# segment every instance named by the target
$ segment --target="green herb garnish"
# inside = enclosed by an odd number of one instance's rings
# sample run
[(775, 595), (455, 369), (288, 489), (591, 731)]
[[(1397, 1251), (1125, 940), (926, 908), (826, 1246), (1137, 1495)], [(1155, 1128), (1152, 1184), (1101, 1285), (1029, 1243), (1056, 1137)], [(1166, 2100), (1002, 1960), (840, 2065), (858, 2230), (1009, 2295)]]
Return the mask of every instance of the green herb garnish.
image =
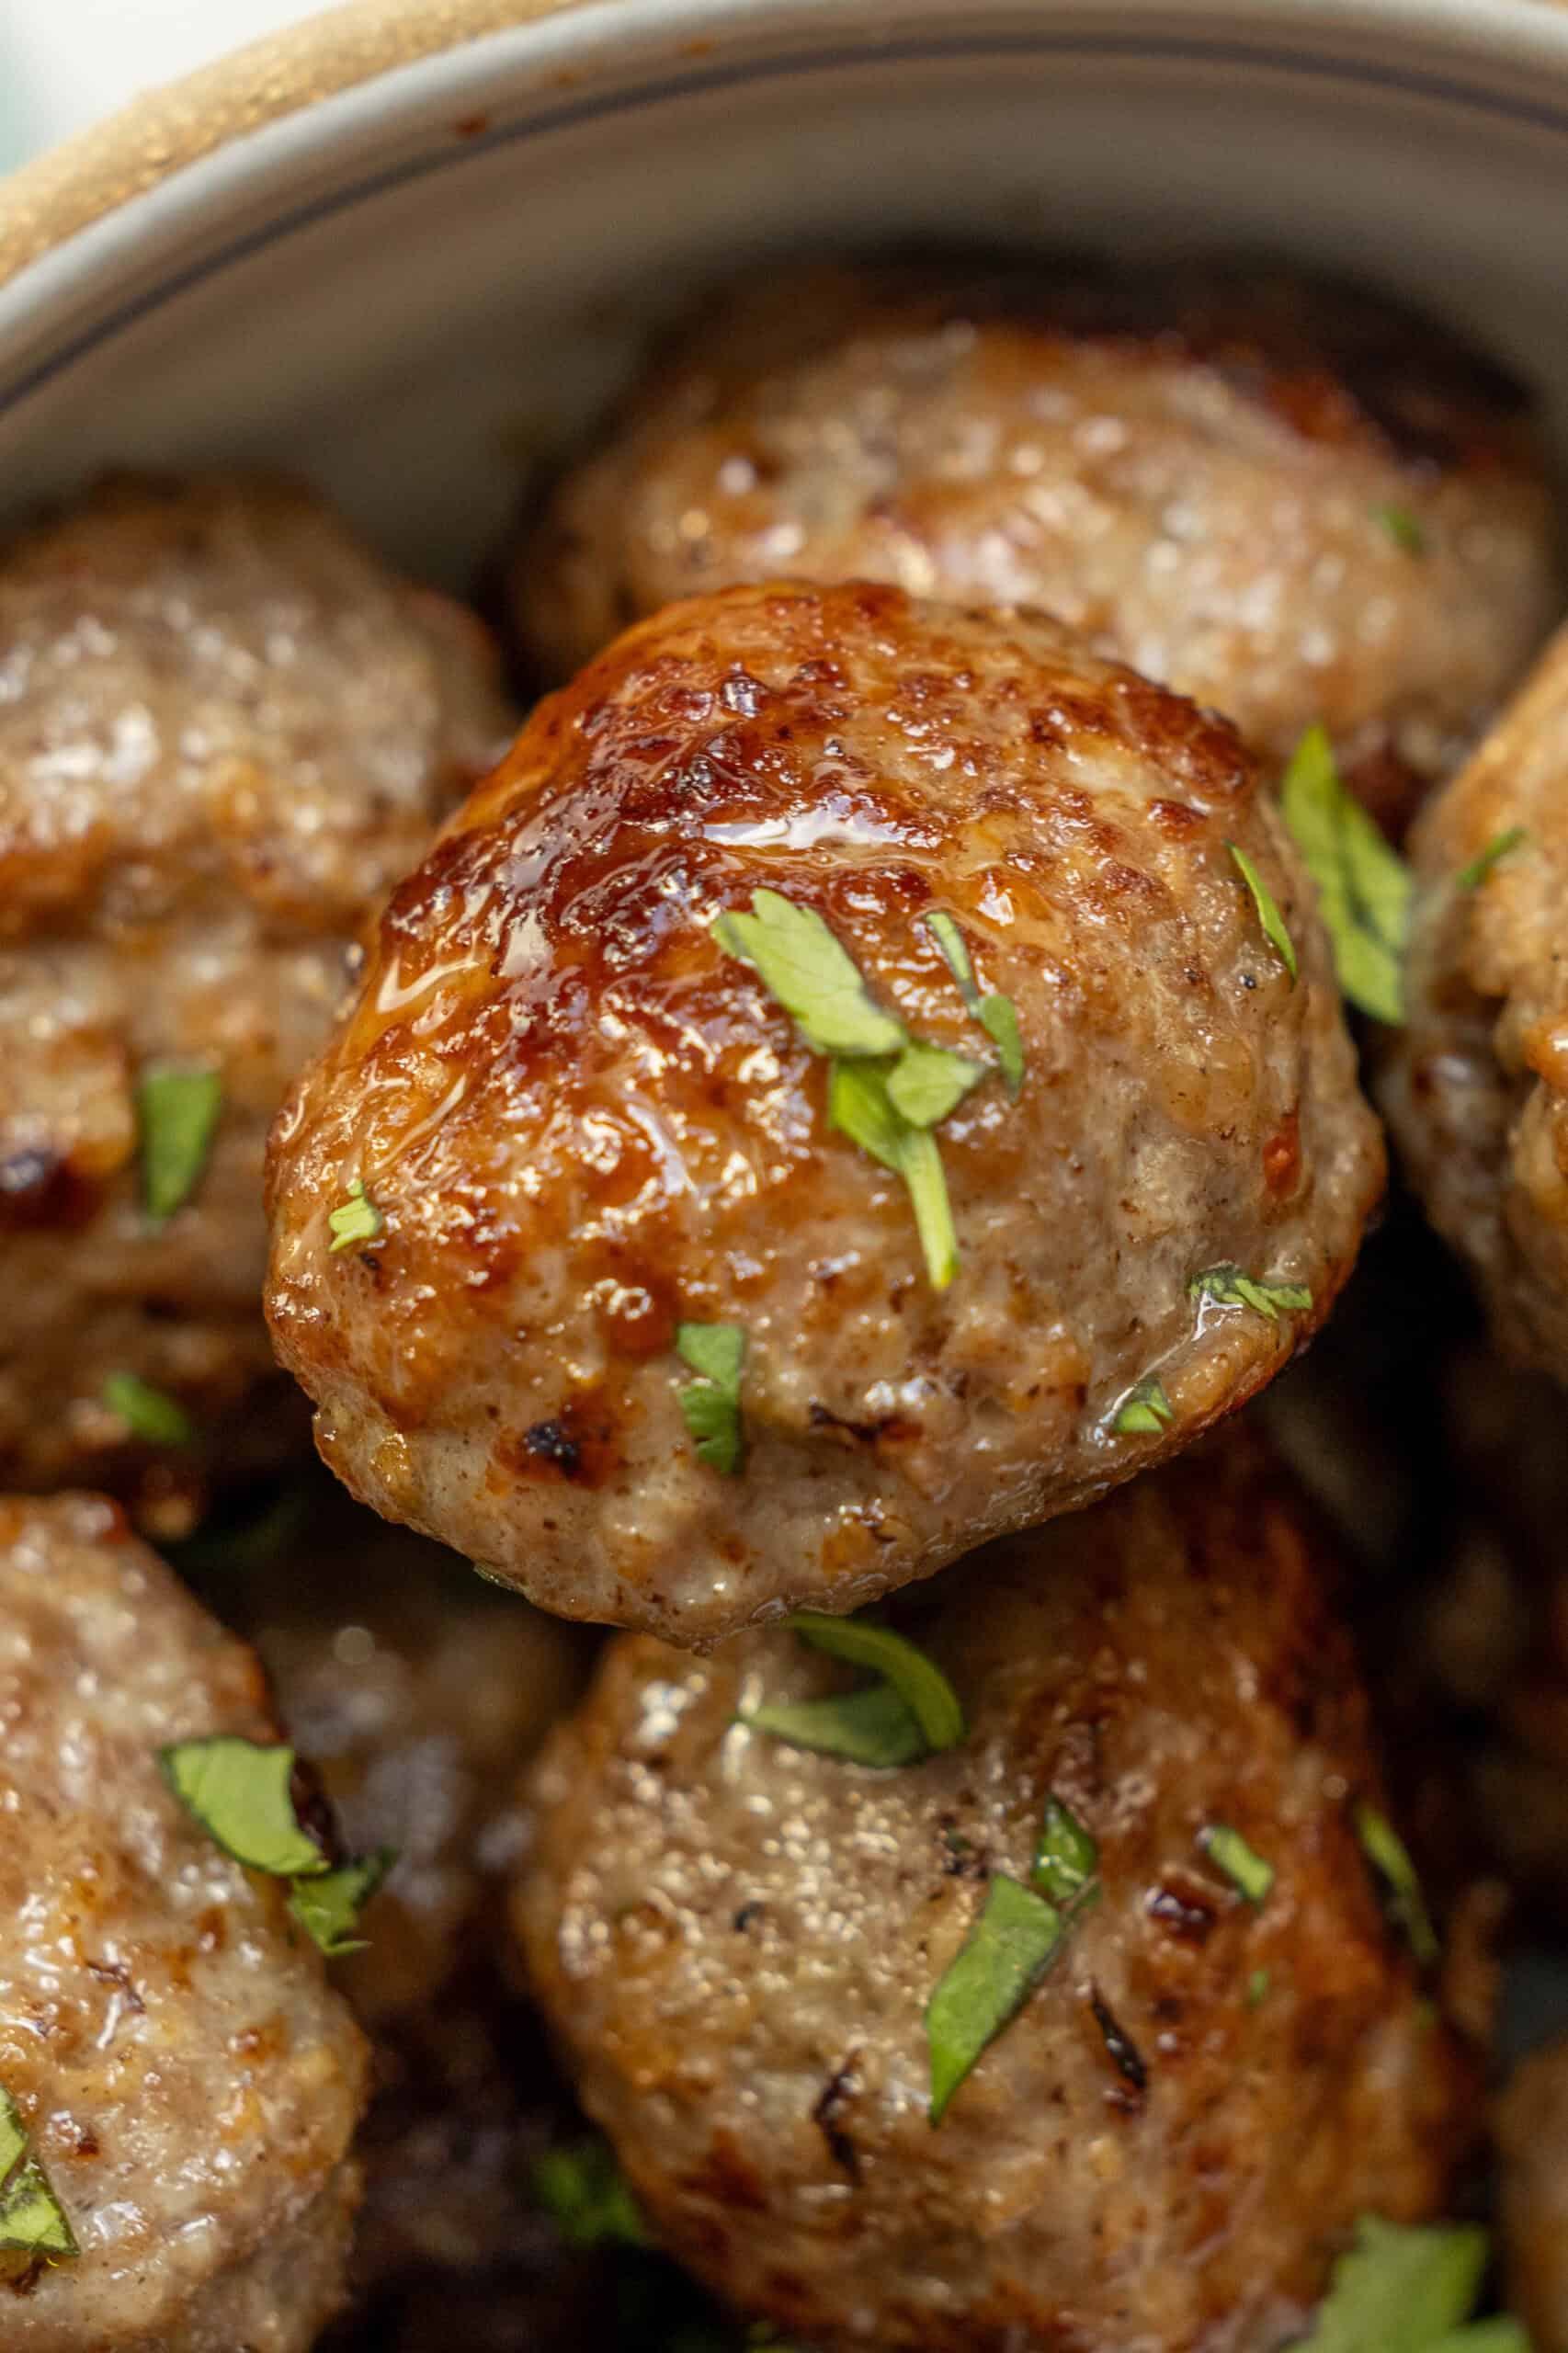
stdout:
[(990, 2043), (1017, 2014), (1062, 1947), (1070, 1925), (1057, 1906), (1004, 1873), (991, 1878), (984, 1905), (961, 1949), (936, 1987), (925, 2012), (930, 2067), (929, 2120), (938, 2125), (952, 2097)]
[(677, 1326), (676, 1345), (680, 1358), (700, 1378), (679, 1391), (677, 1400), (699, 1460), (725, 1475), (739, 1472), (744, 1459), (744, 1437), (740, 1408), (741, 1376), (747, 1345), (745, 1331), (738, 1324), (683, 1323)]
[(206, 1165), (222, 1108), (222, 1081), (219, 1072), (157, 1065), (143, 1072), (136, 1090), (143, 1199), (148, 1215), (160, 1222), (173, 1215), (193, 1193)]
[(1029, 1880), (1033, 1887), (1062, 1907), (1077, 1904), (1096, 1883), (1099, 1857), (1097, 1843), (1085, 1826), (1061, 1801), (1052, 1796), (1047, 1800), (1040, 1839)]
[(1339, 2259), (1310, 2334), (1301, 2342), (1301, 2353), (1434, 2353), (1451, 2345), (1472, 2353), (1500, 2353), (1494, 2334), (1501, 2327), (1517, 2331), (1500, 2344), (1524, 2349), (1528, 2341), (1513, 2323), (1485, 2322), (1463, 2327), (1479, 2294), (1489, 2257), (1486, 2232), (1470, 2225), (1402, 2226), (1365, 2215), (1358, 2222), (1355, 2248)]
[(889, 1628), (866, 1620), (801, 1609), (789, 1615), (783, 1622), (812, 1646), (841, 1661), (870, 1669), (889, 1684), (909, 1709), (931, 1754), (957, 1746), (965, 1737), (966, 1727), (961, 1705), (949, 1681), (938, 1666), (912, 1643)]
[(1372, 517), (1394, 543), (1403, 551), (1414, 556), (1422, 556), (1427, 551), (1427, 539), (1424, 524), (1412, 510), (1400, 505), (1390, 503), (1374, 506), (1371, 510)]
[(1201, 1833), (1199, 1843), (1210, 1860), (1229, 1878), (1245, 1900), (1256, 1907), (1262, 1907), (1274, 1884), (1276, 1876), (1275, 1866), (1257, 1853), (1235, 1828), (1226, 1824), (1214, 1824)]
[(943, 1167), (936, 1141), (927, 1129), (915, 1126), (900, 1112), (888, 1092), (888, 1066), (868, 1062), (835, 1062), (830, 1070), (828, 1109), (829, 1123), (903, 1179), (910, 1199), (932, 1288), (947, 1289), (957, 1272), (958, 1245)]
[(1471, 892), (1479, 888), (1497, 864), (1528, 839), (1528, 829), (1517, 824), (1498, 833), (1487, 843), (1479, 854), (1461, 870), (1455, 881), (1456, 891)]
[(1247, 1981), (1246, 1995), (1246, 2004), (1249, 2008), (1257, 2008), (1267, 1998), (1271, 1984), (1271, 1972), (1266, 1967), (1258, 1967), (1252, 1972)]
[(0, 2257), (16, 2255), (54, 2262), (75, 2257), (79, 2252), (71, 2223), (32, 2148), (14, 2098), (0, 2086)]
[(347, 1199), (329, 1213), (328, 1223), (334, 1238), (330, 1245), (330, 1254), (379, 1238), (384, 1229), (384, 1218), (381, 1211), (367, 1193), (362, 1180), (357, 1177), (349, 1183)]
[(1174, 1421), (1174, 1410), (1162, 1382), (1155, 1376), (1149, 1376), (1136, 1384), (1124, 1399), (1114, 1418), (1112, 1427), (1119, 1433), (1158, 1433)]
[(757, 889), (752, 894), (752, 913), (732, 912), (720, 915), (711, 926), (714, 938), (726, 952), (753, 965), (813, 1051), (830, 1057), (876, 1057), (897, 1053), (906, 1041), (904, 1024), (875, 1003), (858, 967), (821, 916), (769, 889)]
[(1014, 1002), (1002, 993), (979, 991), (968, 948), (955, 917), (945, 912), (936, 912), (924, 918), (948, 964), (971, 1015), (989, 1035), (997, 1048), (998, 1066), (1009, 1094), (1016, 1098), (1021, 1089), (1026, 1065), (1020, 1029)]
[(931, 1753), (918, 1722), (899, 1692), (884, 1681), (846, 1694), (812, 1700), (764, 1704), (741, 1718), (747, 1726), (800, 1748), (834, 1756), (870, 1768), (891, 1769), (918, 1762)]
[(1383, 1884), (1388, 1914), (1402, 1929), (1419, 1965), (1432, 1966), (1439, 1957), (1439, 1942), (1409, 1851), (1385, 1815), (1364, 1801), (1358, 1801), (1353, 1810), (1353, 1824), (1364, 1853)]
[(1189, 1296), (1210, 1298), (1221, 1305), (1247, 1307), (1272, 1322), (1278, 1322), (1280, 1311), (1303, 1312), (1312, 1308), (1312, 1292), (1307, 1286), (1260, 1280), (1245, 1274), (1238, 1266), (1226, 1263), (1204, 1269), (1190, 1279), (1187, 1287)]
[(1331, 938), (1338, 983), (1346, 999), (1374, 1017), (1394, 1026), (1403, 1019), (1403, 960), (1410, 925), (1413, 881), (1409, 870), (1340, 779), (1330, 740), (1321, 724), (1303, 734), (1287, 767), (1280, 790), (1281, 812), (1317, 887), (1321, 911)]
[(943, 1047), (911, 1040), (886, 1075), (888, 1099), (905, 1121), (915, 1128), (928, 1129), (949, 1116), (968, 1091), (987, 1075), (987, 1067)]
[(581, 2250), (616, 2244), (643, 2248), (653, 2243), (632, 2194), (607, 2142), (595, 2138), (547, 2152), (532, 2168), (531, 2184), (536, 2202), (555, 2219), (568, 2245)]
[(295, 1878), (287, 1902), (290, 1911), (326, 1957), (338, 1957), (365, 1948), (367, 1940), (352, 1935), (364, 1907), (380, 1888), (396, 1859), (397, 1849), (384, 1845), (362, 1858), (318, 1874)]
[(1278, 906), (1252, 858), (1234, 841), (1227, 841), (1226, 847), (1252, 897), (1264, 934), (1277, 952), (1288, 973), (1291, 985), (1295, 985), (1299, 972), (1299, 961), (1294, 945)]
[(190, 1445), (196, 1434), (193, 1422), (178, 1401), (132, 1372), (121, 1371), (108, 1375), (101, 1392), (102, 1404), (124, 1423), (131, 1436), (146, 1444), (177, 1446)]

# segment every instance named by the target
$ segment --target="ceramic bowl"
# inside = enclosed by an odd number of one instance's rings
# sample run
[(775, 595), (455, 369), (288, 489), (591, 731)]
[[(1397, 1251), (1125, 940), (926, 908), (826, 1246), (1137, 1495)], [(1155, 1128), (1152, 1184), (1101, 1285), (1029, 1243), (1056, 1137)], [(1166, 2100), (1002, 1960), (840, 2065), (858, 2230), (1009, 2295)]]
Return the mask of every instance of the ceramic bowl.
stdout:
[(1253, 245), (1353, 267), (1424, 299), (1514, 357), (1568, 424), (1568, 310), (1561, 292), (1568, 225), (1568, 11), (1540, 0), (361, 0), (154, 96), (0, 185), (0, 512), (19, 512), (115, 463), (279, 460), (319, 480), (396, 556), (460, 584), (514, 503), (527, 469), (575, 430), (625, 368), (646, 327), (707, 275), (782, 248), (935, 234), (1081, 246)]

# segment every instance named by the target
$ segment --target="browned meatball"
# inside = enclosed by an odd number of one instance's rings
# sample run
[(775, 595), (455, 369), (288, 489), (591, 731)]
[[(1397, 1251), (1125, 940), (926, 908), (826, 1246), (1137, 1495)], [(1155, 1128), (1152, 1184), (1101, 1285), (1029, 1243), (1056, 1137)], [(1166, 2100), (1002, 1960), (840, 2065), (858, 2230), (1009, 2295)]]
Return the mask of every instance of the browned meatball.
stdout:
[(106, 1501), (74, 1496), (0, 1505), (0, 2075), (72, 2224), (77, 2259), (0, 2274), (0, 2342), (18, 2353), (304, 2353), (338, 2302), (358, 2179), (347, 2154), (366, 2076), (362, 2041), (314, 1949), (290, 1920), (285, 1886), (232, 1863), (176, 1800), (158, 1771), (162, 1744), (220, 1732), (265, 1742), (278, 1736), (256, 1656), (207, 1617)]
[[(1413, 1961), (1382, 1918), (1351, 1819), (1357, 1799), (1379, 1800), (1365, 1707), (1344, 1636), (1325, 1608), (1313, 1545), (1274, 1464), (1235, 1437), (1121, 1493), (1085, 1518), (1009, 1540), (895, 1607), (894, 1624), (951, 1678), (968, 1722), (962, 1745), (898, 1770), (878, 1772), (792, 1746), (738, 1722), (738, 1711), (828, 1691), (845, 1674), (781, 1631), (756, 1631), (701, 1663), (641, 1637), (614, 1643), (585, 1709), (548, 1742), (532, 1783), (538, 1827), (514, 1910), (537, 1992), (644, 2207), (668, 2246), (728, 2299), (824, 2346), (999, 2353), (1022, 2344), (1264, 2353), (1292, 2333), (1358, 2212), (1415, 2219), (1439, 2205), (1473, 2095), (1445, 2030), (1426, 2021)], [(1079, 1911), (1057, 1962), (931, 2125), (924, 2008), (975, 1923), (994, 1873), (1026, 1881), (1051, 1797), (1097, 1840), (1101, 1900)], [(1261, 1904), (1247, 1900), (1205, 1853), (1205, 1835), (1225, 1824), (1274, 1872)]]
[[(274, 1372), (258, 1304), (265, 1253), (260, 1199), (265, 1133), (289, 1079), (324, 1038), (346, 978), (346, 951), (382, 894), (422, 855), (435, 824), (483, 765), (508, 725), (485, 632), (457, 608), (390, 574), (315, 499), (275, 483), (233, 480), (173, 486), (119, 483), (0, 548), (0, 1199), (6, 1279), (0, 1304), (0, 1482), (31, 1487), (106, 1476), (125, 1491), (200, 1483), (202, 1463), (257, 1448), (255, 1415), (217, 1420)], [(195, 1158), (189, 1199), (161, 1222), (147, 1213), (143, 1083), (166, 1071), (217, 1074), (222, 1097), (210, 1151)], [(105, 1383), (126, 1373), (172, 1395), (199, 1424), (198, 1444), (159, 1469)]]
[(1524, 688), (1458, 778), (1432, 802), (1412, 837), (1418, 892), (1406, 978), (1407, 1024), (1389, 1039), (1382, 1097), (1408, 1175), (1435, 1225), (1459, 1252), (1477, 1281), (1495, 1336), (1511, 1356), (1568, 1380), (1568, 979), (1561, 945), (1568, 904), (1568, 631), (1555, 639)]
[[(983, 1538), (1079, 1504), (1176, 1447), (1266, 1382), (1329, 1309), (1381, 1179), (1381, 1140), (1360, 1096), (1319, 927), (1291, 850), (1230, 727), (1093, 655), (1041, 616), (974, 616), (877, 587), (773, 585), (679, 606), (632, 632), (533, 717), (513, 753), (392, 900), (348, 1024), (296, 1090), (273, 1138), (270, 1317), (278, 1354), (315, 1399), (321, 1452), (360, 1497), (470, 1553), (551, 1608), (706, 1643), (806, 1597), (838, 1612), (936, 1568)], [(921, 1141), (914, 1184), (829, 1122), (847, 1063), (834, 1076), (750, 963), (724, 951), (711, 926), (758, 890), (859, 968), (848, 1014), (986, 1064), (992, 1043), (951, 973), (929, 920), (957, 925), (983, 989), (1013, 1003), (1025, 1062), (1017, 1100), (993, 1070)], [(682, 1325), (739, 1327), (744, 1459), (728, 1476), (683, 1424)], [(916, 1222), (932, 1160), (951, 1210), (957, 1275)], [(1284, 910), (1300, 980), (1265, 933), (1233, 841)], [(1192, 1287), (1218, 1265), (1277, 1287), (1244, 1305), (1227, 1277)], [(328, 1223), (362, 1184), (358, 1247)], [(1121, 1416), (1142, 1380), (1159, 1380), (1157, 1411)], [(892, 1086), (887, 1056), (852, 1083)]]
[(1261, 267), (1091, 266), (1044, 262), (1018, 266), (816, 267), (755, 273), (685, 329), (601, 444), (566, 478), (514, 563), (514, 598), (523, 641), (555, 676), (571, 671), (628, 621), (676, 597), (785, 573), (815, 579), (873, 578), (955, 601), (1040, 604), (1090, 634), (1096, 647), (1228, 713), (1271, 764), (1322, 717), (1358, 790), (1390, 820), (1456, 763), (1558, 610), (1549, 494), (1525, 395), (1493, 365), (1380, 293)]
[(1497, 2121), (1500, 2164), (1500, 2207), (1509, 2302), (1525, 2321), (1539, 2353), (1563, 2353), (1568, 2347), (1568, 2040), (1538, 2051), (1517, 2069), (1501, 2103)]

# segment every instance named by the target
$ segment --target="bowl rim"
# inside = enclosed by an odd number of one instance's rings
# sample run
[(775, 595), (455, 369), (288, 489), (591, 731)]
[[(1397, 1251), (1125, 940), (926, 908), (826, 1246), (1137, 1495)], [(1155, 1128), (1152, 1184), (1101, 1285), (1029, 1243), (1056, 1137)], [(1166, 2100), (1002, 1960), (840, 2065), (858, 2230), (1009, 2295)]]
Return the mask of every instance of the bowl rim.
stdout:
[[(103, 220), (256, 132), (425, 62), (487, 39), (580, 14), (623, 31), (631, 47), (666, 28), (687, 58), (737, 39), (842, 16), (850, 32), (851, 0), (339, 0), (323, 9), (134, 99), (19, 167), (0, 183), (0, 289)], [(1231, 0), (1231, 10), (1275, 34), (1305, 28), (1350, 39), (1426, 36), (1451, 54), (1531, 66), (1568, 84), (1568, 0)], [(1020, 20), (1192, 19), (1214, 23), (1215, 0), (1161, 0), (1130, 10), (1127, 0), (1011, 0), (1006, 13)], [(933, 0), (881, 0), (858, 30), (872, 43), (933, 14)]]

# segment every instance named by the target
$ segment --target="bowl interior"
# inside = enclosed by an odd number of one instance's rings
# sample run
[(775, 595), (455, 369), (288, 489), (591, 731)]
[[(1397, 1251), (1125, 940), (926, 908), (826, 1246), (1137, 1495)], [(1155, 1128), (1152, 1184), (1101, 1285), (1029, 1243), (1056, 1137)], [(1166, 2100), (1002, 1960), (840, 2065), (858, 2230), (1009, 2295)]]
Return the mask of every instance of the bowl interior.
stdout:
[(1128, 249), (1250, 245), (1347, 267), (1415, 294), (1497, 346), (1541, 385), (1568, 443), (1568, 316), (1559, 276), (1568, 186), (1568, 14), (1537, 5), (1339, 5), (948, 7), (913, 0), (890, 12), (847, 0), (610, 0), (506, 28), (377, 77), (228, 144), (112, 211), (0, 288), (0, 506), (16, 513), (117, 462), (280, 461), (323, 483), (392, 553), (460, 585), (493, 541), (529, 471), (578, 431), (628, 366), (646, 330), (707, 276), (778, 249), (934, 235)]

